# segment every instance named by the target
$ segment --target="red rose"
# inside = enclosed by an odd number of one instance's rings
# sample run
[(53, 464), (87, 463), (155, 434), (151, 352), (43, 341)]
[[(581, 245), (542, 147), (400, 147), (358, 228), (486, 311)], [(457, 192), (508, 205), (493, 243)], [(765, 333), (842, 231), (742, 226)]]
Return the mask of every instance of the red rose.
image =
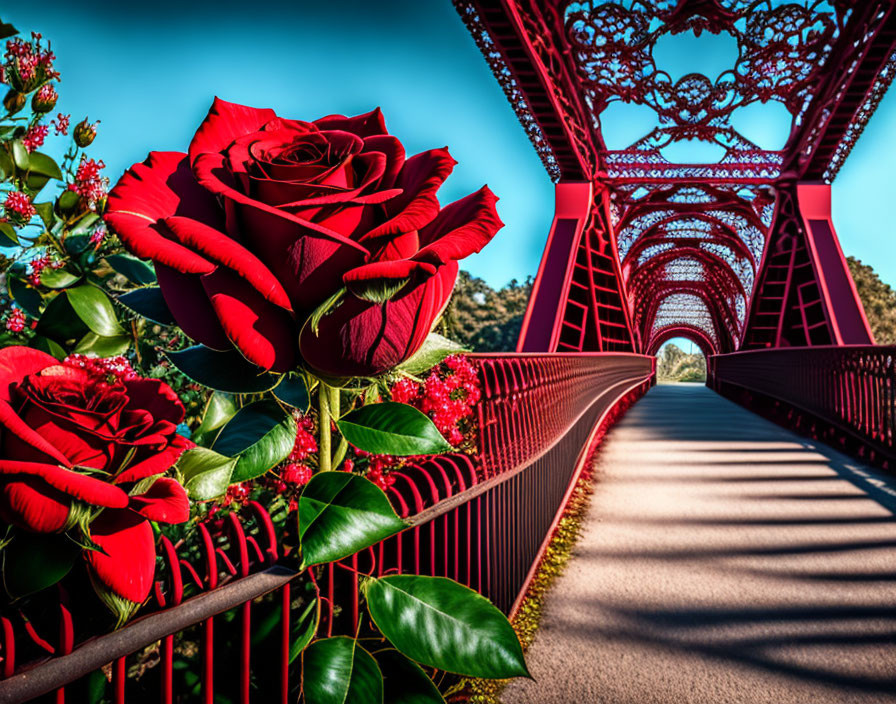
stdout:
[(89, 525), (90, 538), (106, 552), (88, 551), (85, 555), (94, 578), (118, 596), (137, 603), (146, 599), (152, 584), (155, 564), (154, 536), (148, 520), (181, 523), (189, 518), (189, 503), (183, 488), (174, 479), (158, 478), (142, 495), (128, 495), (136, 482), (166, 472), (191, 443), (175, 432), (185, 410), (172, 389), (157, 379), (118, 379), (60, 362), (45, 353), (26, 347), (0, 348), (0, 518), (17, 527), (37, 533), (54, 533), (68, 529), (74, 501), (104, 510)]
[[(494, 207), (496, 199), (487, 187), (441, 210), (435, 194), (455, 164), (445, 148), (427, 151), (406, 159), (401, 143), (387, 132), (379, 110), (358, 117), (329, 116), (310, 123), (278, 118), (272, 110), (244, 107), (216, 99), (186, 153), (156, 153), (127, 171), (110, 194), (106, 221), (133, 253), (154, 260), (162, 292), (178, 325), (193, 339), (216, 350), (237, 349), (249, 360), (263, 368), (283, 373), (297, 365), (300, 354), (311, 367), (330, 375), (377, 374), (399, 363), (418, 350), (449, 297), (457, 275), (457, 260), (481, 249), (502, 225)], [(304, 323), (320, 303), (338, 297), (316, 332)]]

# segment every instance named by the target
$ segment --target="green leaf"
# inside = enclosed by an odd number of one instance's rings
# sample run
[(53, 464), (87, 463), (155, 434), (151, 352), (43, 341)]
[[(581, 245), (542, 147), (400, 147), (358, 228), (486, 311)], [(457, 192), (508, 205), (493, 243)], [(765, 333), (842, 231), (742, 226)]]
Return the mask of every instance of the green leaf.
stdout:
[(232, 472), (238, 461), (234, 458), (226, 457), (207, 448), (197, 446), (184, 452), (179, 459), (176, 466), (183, 478), (183, 484), (190, 498), (195, 501), (203, 501), (212, 499), (224, 494), (231, 483)]
[(46, 352), (61, 361), (67, 356), (66, 351), (56, 342), (46, 337), (39, 335), (35, 335), (29, 342), (30, 347)]
[(61, 292), (52, 298), (39, 318), (36, 332), (54, 340), (63, 345), (72, 340), (79, 340), (90, 331), (84, 322), (78, 317), (69, 301), (66, 292)]
[(421, 348), (409, 359), (397, 367), (398, 371), (413, 375), (418, 375), (441, 363), (448, 356), (470, 351), (462, 345), (436, 333), (430, 333), (425, 340)]
[(91, 211), (87, 211), (79, 217), (70, 231), (68, 236), (80, 236), (93, 231), (95, 226), (101, 218), (97, 213)]
[(23, 171), (27, 171), (30, 163), (29, 154), (22, 141), (18, 139), (11, 142), (12, 156), (16, 167)]
[(419, 663), (457, 674), (480, 678), (501, 679), (529, 675), (518, 638), (506, 617), (484, 597), (474, 591), (447, 578), (404, 575), (365, 579), (362, 586), (370, 615), (381, 632), (403, 654)]
[(66, 294), (72, 307), (77, 315), (87, 326), (90, 330), (100, 336), (105, 336), (109, 337), (123, 335), (124, 331), (118, 322), (112, 302), (105, 292), (93, 285), (86, 284), (67, 290)]
[(213, 435), (222, 427), (237, 413), (238, 407), (233, 396), (219, 392), (213, 392), (208, 399), (200, 426), (193, 433), (191, 439), (199, 445), (207, 445), (206, 440)]
[(375, 660), (354, 639), (344, 636), (317, 640), (309, 646), (303, 655), (302, 686), (305, 704), (383, 704), (383, 679)]
[(294, 662), (297, 657), (306, 649), (316, 633), (319, 624), (320, 614), (320, 599), (314, 598), (307, 606), (305, 610), (300, 616), (293, 629), (293, 640), (290, 645), (289, 658), (290, 663)]
[(44, 202), (40, 203), (34, 203), (33, 206), (47, 229), (51, 229), (54, 224), (55, 218), (53, 210), (53, 203), (49, 202)]
[(94, 354), (99, 357), (110, 357), (124, 354), (129, 349), (131, 342), (131, 337), (126, 334), (114, 336), (101, 336), (89, 331), (77, 344), (73, 350), (74, 353), (81, 354)]
[(64, 190), (57, 199), (57, 208), (60, 213), (65, 214), (73, 212), (80, 202), (80, 197), (78, 193), (70, 190)]
[(310, 404), (310, 398), (307, 385), (304, 376), (299, 373), (293, 373), (284, 376), (280, 382), (273, 390), (274, 396), (285, 404), (297, 409), (303, 413), (308, 411)]
[(58, 582), (71, 570), (80, 552), (77, 545), (61, 534), (43, 535), (19, 531), (11, 542), (3, 549), (3, 578), (6, 591), (13, 597), (20, 597), (40, 591)]
[(15, 166), (9, 153), (4, 148), (0, 148), (0, 177), (3, 180), (9, 180), (15, 173)]
[[(0, 246), (13, 246), (19, 244), (18, 234), (15, 228), (7, 222), (0, 222), (0, 234), (4, 239), (0, 239)], [(8, 243), (2, 240), (8, 240)]]
[(384, 678), (384, 700), (386, 704), (445, 704), (445, 701), (432, 681), (418, 665), (394, 649), (386, 649), (373, 654)]
[(230, 393), (258, 393), (270, 390), (278, 383), (279, 375), (267, 372), (249, 362), (235, 350), (225, 351), (215, 351), (201, 345), (194, 346), (177, 352), (167, 352), (166, 355), (178, 370), (193, 381), (214, 390)]
[(228, 456), (239, 458), (233, 473), (232, 482), (237, 483), (258, 477), (283, 461), (291, 452), (294, 446), (297, 430), (295, 420), (274, 401), (264, 400), (246, 406), (239, 410), (222, 429), (212, 446), (215, 451)]
[(41, 315), (40, 310), (43, 299), (37, 290), (19, 279), (14, 277), (7, 276), (7, 287), (10, 295), (20, 308), (33, 317), (37, 318)]
[(11, 24), (2, 22), (0, 19), (0, 39), (5, 39), (12, 36), (18, 34), (18, 30)]
[(156, 277), (155, 272), (152, 266), (138, 258), (128, 254), (114, 254), (106, 257), (106, 260), (113, 269), (127, 278), (131, 281), (140, 285), (147, 285), (156, 283)]
[(303, 557), (303, 568), (344, 558), (403, 530), (407, 526), (396, 514), (384, 492), (367, 479), (351, 473), (331, 471), (316, 473), (305, 487), (298, 501), (299, 531)]
[(365, 406), (350, 413), (337, 423), (340, 431), (349, 443), (366, 452), (399, 456), (430, 455), (453, 451), (452, 447), (444, 438), (429, 418), (419, 410), (409, 405), (395, 402), (385, 402)]
[(165, 325), (172, 325), (176, 323), (166, 303), (159, 287), (148, 287), (136, 289), (117, 297), (117, 301), (131, 311), (158, 324)]
[(58, 180), (62, 180), (62, 173), (60, 168), (53, 158), (46, 154), (39, 152), (32, 152), (29, 156), (29, 164), (28, 169), (33, 174), (37, 174)]
[(63, 268), (56, 269), (48, 268), (41, 272), (40, 279), (40, 283), (48, 288), (57, 289), (62, 289), (70, 286), (81, 278), (79, 275), (76, 275)]

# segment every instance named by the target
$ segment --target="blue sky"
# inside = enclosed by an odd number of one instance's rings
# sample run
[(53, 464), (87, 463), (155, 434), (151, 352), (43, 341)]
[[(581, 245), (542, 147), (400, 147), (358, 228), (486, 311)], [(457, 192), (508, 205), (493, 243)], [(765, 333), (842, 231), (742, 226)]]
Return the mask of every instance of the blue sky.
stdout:
[[(336, 112), (355, 114), (381, 106), (391, 132), (403, 141), (409, 153), (447, 144), (459, 164), (439, 194), (444, 203), (459, 198), (487, 183), (501, 199), (498, 208), (506, 226), (485, 250), (465, 261), (464, 267), (496, 286), (536, 272), (553, 211), (553, 186), (487, 65), (448, 0), (344, 0), (332, 3), (274, 0), (258, 6), (229, 0), (214, 3), (164, 0), (152, 4), (101, 0), (85, 3), (45, 0), (10, 6), (2, 16), (23, 31), (37, 30), (52, 39), (62, 77), (60, 108), (78, 120), (85, 115), (102, 120), (92, 154), (105, 160), (111, 179), (152, 150), (184, 150), (215, 95), (243, 104), (272, 107), (287, 117), (310, 119)], [(889, 283), (896, 284), (896, 252), (889, 209), (896, 200), (896, 180), (889, 174), (889, 155), (896, 154), (896, 94), (891, 93), (884, 101), (834, 185), (834, 219), (845, 251), (873, 265)], [(703, 34), (700, 47), (675, 42), (657, 46), (657, 63), (673, 74), (691, 70), (720, 71), (729, 66), (732, 39)], [(774, 140), (781, 133), (780, 118), (768, 110), (745, 113), (737, 118), (756, 139)], [(624, 139), (640, 117), (624, 109), (604, 117), (605, 131)]]

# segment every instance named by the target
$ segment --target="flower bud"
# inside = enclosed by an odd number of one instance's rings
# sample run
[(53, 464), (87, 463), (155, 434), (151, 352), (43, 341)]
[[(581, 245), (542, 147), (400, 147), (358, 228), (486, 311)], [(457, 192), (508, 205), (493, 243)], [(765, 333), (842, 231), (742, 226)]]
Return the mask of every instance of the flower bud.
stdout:
[(34, 113), (39, 114), (49, 113), (55, 106), (58, 99), (58, 94), (52, 84), (45, 84), (33, 96), (31, 105)]
[(6, 95), (3, 102), (4, 107), (10, 115), (18, 112), (25, 106), (27, 99), (26, 95), (12, 88)]
[(86, 118), (75, 126), (73, 133), (74, 140), (78, 147), (84, 148), (90, 145), (94, 140), (96, 136), (97, 126), (98, 122), (90, 124)]

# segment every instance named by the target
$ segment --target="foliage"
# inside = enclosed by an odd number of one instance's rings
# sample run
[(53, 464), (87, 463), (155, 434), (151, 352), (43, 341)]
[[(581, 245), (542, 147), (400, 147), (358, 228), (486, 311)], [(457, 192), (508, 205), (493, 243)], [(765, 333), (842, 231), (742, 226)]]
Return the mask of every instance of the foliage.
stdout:
[(445, 325), (448, 336), (477, 352), (515, 351), (533, 282), (530, 276), (522, 285), (514, 279), (502, 289), (494, 290), (484, 280), (471, 276), (467, 271), (461, 271), (445, 317)]
[(872, 267), (864, 264), (859, 260), (853, 257), (847, 257), (847, 262), (871, 328), (876, 344), (885, 345), (896, 344), (896, 292), (875, 273)]
[(701, 352), (691, 353), (686, 353), (675, 345), (670, 343), (665, 345), (659, 353), (657, 365), (657, 381), (676, 382), (706, 382), (706, 361), (704, 356)]

